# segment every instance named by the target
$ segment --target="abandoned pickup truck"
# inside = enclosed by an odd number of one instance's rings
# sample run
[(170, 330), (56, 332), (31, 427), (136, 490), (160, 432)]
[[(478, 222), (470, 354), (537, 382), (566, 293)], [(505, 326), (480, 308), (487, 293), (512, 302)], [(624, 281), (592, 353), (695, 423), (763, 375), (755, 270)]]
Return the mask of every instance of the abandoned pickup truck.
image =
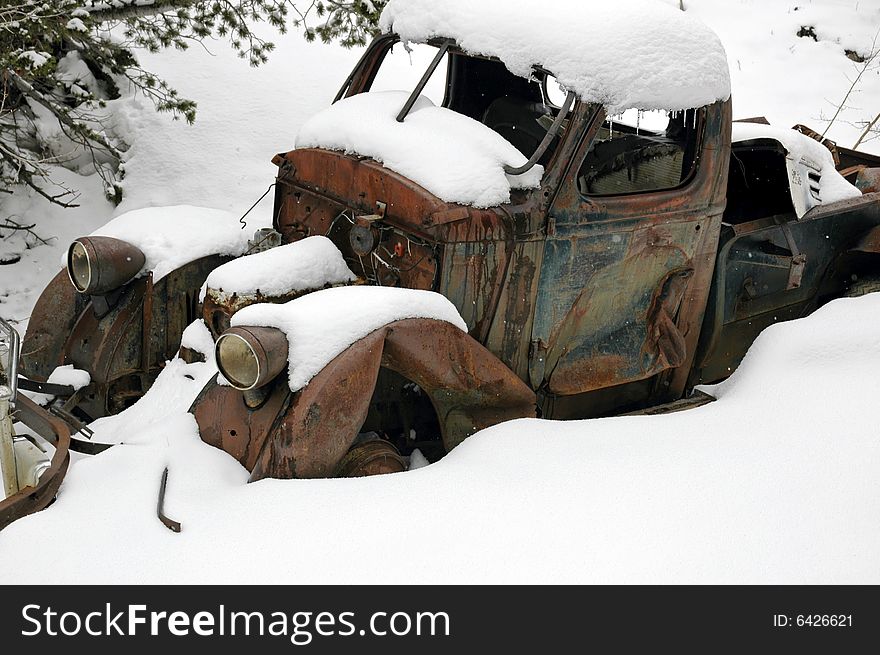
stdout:
[(76, 240), (69, 249), (68, 266), (41, 295), (24, 338), (21, 369), (29, 384), (40, 386), (60, 364), (88, 371), (91, 382), (54, 402), (73, 426), (125, 408), (145, 393), (179, 345), (185, 326), (198, 323), (215, 347), (198, 349), (184, 337), (181, 357), (214, 361), (220, 369), (191, 405), (203, 440), (229, 452), (257, 478), (363, 475), (403, 470), (416, 447), (432, 462), (479, 429), (520, 416), (571, 419), (684, 407), (709, 400), (692, 388), (730, 376), (761, 329), (777, 321), (799, 318), (832, 299), (877, 289), (880, 272), (880, 159), (813, 138), (808, 129), (779, 129), (756, 121), (733, 123), (726, 57), (717, 37), (687, 14), (662, 5), (649, 12), (629, 10), (629, 4), (543, 16), (550, 29), (522, 29), (532, 19), (498, 3), (432, 3), (427, 21), (421, 1), (391, 2), (382, 17), (382, 32), (367, 48), (330, 107), (303, 125), (294, 150), (275, 156), (273, 229), (260, 229), (247, 255), (233, 260), (218, 249), (158, 277), (137, 239), (96, 235)]

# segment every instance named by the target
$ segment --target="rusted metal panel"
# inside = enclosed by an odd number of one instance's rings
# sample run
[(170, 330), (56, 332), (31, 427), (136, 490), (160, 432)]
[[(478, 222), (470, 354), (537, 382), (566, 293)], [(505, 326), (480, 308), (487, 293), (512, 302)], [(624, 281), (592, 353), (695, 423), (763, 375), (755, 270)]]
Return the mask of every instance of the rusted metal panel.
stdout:
[(88, 302), (86, 297), (76, 292), (68, 277), (66, 270), (61, 270), (50, 282), (39, 297), (33, 311), (22, 343), (21, 366), (21, 373), (30, 379), (45, 381), (54, 369), (63, 363), (65, 354), (64, 345), (78, 318)]
[(414, 382), (430, 396), (439, 418), (443, 442), (447, 452), (476, 431), (503, 421), (515, 418), (535, 416), (535, 398), (531, 390), (509, 369), (475, 340), (446, 322), (410, 319), (388, 324), (382, 361), (383, 365), (403, 375)]
[(863, 193), (873, 193), (880, 192), (880, 168), (862, 168), (858, 173), (855, 184)]
[(531, 360), (530, 347), (532, 327), (535, 314), (535, 299), (544, 249), (541, 241), (521, 241), (515, 243), (513, 251), (508, 261), (500, 295), (486, 341), (486, 346), (523, 380), (529, 380), (529, 365)]
[[(547, 343), (543, 377), (552, 393), (568, 395), (646, 378), (670, 367), (670, 355), (658, 346), (671, 340), (679, 342), (683, 339), (665, 311), (654, 306), (671, 272), (681, 272), (689, 277), (693, 271), (689, 256), (694, 246), (690, 240), (695, 233), (691, 225), (685, 224), (678, 229), (670, 224), (622, 234), (618, 232), (579, 239), (548, 241), (547, 248), (554, 255), (545, 254), (533, 339)], [(674, 315), (684, 291), (684, 285), (675, 285), (675, 292), (669, 301)], [(683, 358), (673, 356), (680, 365)]]
[(271, 432), (267, 433), (251, 472), (251, 481), (267, 477), (289, 478), (294, 477), (310, 478), (331, 477), (345, 454), (352, 445), (367, 414), (381, 360), (384, 332), (378, 331), (357, 342), (333, 360), (292, 399), (290, 407)]
[(130, 374), (140, 369), (142, 344), (142, 330), (144, 322), (143, 308), (147, 286), (147, 278), (140, 278), (133, 283), (115, 307), (107, 314), (99, 318), (89, 304), (80, 314), (65, 346), (67, 356), (65, 362), (87, 371), (95, 382), (101, 384), (123, 375)]
[(248, 408), (241, 392), (229, 386), (221, 386), (213, 382), (209, 383), (196, 399), (191, 409), (199, 425), (202, 440), (211, 445), (225, 451), (234, 457), (249, 471), (253, 469), (260, 451), (267, 437), (272, 431), (278, 416), (288, 408), (291, 394), (283, 379), (274, 385), (266, 401), (258, 409)]
[(445, 296), (459, 309), (461, 315), (475, 336), (484, 338), (496, 309), (500, 292), (503, 287), (503, 283), (509, 257), (505, 243), (492, 241), (477, 241), (473, 242), (456, 243), (445, 248), (444, 253), (443, 270), (447, 272), (443, 277), (439, 290)]
[[(726, 187), (726, 151), (717, 145), (729, 144), (729, 104), (720, 102), (706, 110), (701, 156), (693, 178), (681, 188), (621, 196), (585, 197), (577, 189), (575, 173), (599, 125), (591, 125), (550, 210), (532, 338), (530, 377), (534, 386), (544, 385), (549, 394), (572, 395), (636, 382), (666, 373), (667, 382), (676, 369), (689, 370), (708, 294), (712, 263), (711, 248), (717, 238)], [(667, 399), (670, 385), (657, 385), (653, 403)], [(683, 390), (683, 382), (677, 379), (676, 386)]]
[[(412, 181), (386, 168), (376, 161), (318, 149), (301, 149), (286, 153), (283, 158), (292, 165), (279, 181), (286, 184), (294, 182), (305, 191), (311, 191), (363, 214), (373, 214), (377, 200), (386, 203), (388, 218), (406, 222), (414, 227), (419, 226), (432, 227), (434, 214), (456, 208), (443, 202)], [(325, 221), (332, 221), (335, 216), (324, 217)], [(281, 233), (285, 231), (276, 227)]]

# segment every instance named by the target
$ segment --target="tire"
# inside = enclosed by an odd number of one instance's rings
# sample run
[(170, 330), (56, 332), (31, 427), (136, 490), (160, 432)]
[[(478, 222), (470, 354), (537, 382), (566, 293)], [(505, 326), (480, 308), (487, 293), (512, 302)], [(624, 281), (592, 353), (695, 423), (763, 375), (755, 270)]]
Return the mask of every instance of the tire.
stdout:
[(859, 297), (874, 292), (880, 292), (880, 275), (866, 275), (859, 278), (851, 284), (844, 294), (845, 297)]

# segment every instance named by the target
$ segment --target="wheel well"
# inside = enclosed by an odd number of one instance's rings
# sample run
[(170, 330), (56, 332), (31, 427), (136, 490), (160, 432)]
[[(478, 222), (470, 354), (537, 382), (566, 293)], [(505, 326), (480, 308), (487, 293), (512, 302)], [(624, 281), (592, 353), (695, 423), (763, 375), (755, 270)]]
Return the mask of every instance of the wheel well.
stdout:
[(401, 455), (408, 456), (417, 448), (430, 461), (436, 461), (446, 454), (442, 439), (442, 435), (438, 415), (429, 396), (416, 383), (397, 372), (381, 366), (366, 419), (359, 433), (375, 432), (395, 445)]

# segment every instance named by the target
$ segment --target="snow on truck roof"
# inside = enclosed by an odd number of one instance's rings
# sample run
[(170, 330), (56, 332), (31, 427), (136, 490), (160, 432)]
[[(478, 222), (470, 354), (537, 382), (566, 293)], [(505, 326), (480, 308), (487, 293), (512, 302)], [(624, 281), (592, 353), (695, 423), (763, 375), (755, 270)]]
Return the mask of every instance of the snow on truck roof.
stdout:
[(612, 114), (634, 107), (642, 109), (684, 110), (706, 105), (730, 97), (730, 82), (726, 53), (717, 35), (694, 16), (655, 0), (481, 0), (390, 0), (380, 18), (381, 30), (398, 34), (405, 41), (424, 42), (437, 37), (454, 38), (459, 47), (472, 54), (497, 57), (515, 74), (529, 78), (535, 65), (551, 71), (563, 87), (576, 93), (582, 100), (604, 104)]

